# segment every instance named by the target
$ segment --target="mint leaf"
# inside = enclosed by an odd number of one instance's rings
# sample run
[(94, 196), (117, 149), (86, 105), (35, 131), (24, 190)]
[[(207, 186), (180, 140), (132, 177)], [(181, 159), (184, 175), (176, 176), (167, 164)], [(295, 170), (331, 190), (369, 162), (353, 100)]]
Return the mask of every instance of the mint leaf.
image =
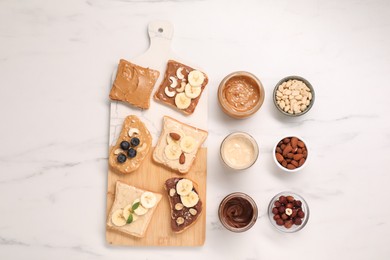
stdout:
[(130, 214), (126, 222), (128, 224), (132, 223), (133, 219), (133, 215), (131, 214)]
[(138, 202), (132, 205), (132, 211), (134, 211), (139, 207), (140, 203), (141, 202)]

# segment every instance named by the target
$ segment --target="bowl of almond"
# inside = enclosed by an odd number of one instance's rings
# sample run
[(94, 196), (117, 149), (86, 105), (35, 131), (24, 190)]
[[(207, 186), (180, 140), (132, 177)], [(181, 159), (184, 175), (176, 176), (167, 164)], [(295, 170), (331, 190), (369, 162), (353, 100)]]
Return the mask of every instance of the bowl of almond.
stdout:
[(307, 113), (312, 107), (314, 103), (315, 97), (315, 93), (313, 88), (309, 81), (299, 76), (289, 76), (280, 80), (276, 85), (273, 92), (273, 100), (276, 107), (281, 113), (288, 116), (295, 117), (303, 115)]

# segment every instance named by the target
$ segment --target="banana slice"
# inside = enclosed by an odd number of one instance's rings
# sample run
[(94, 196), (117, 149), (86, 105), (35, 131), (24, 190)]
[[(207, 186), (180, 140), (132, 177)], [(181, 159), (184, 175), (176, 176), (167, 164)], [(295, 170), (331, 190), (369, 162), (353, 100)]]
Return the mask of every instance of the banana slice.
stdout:
[(176, 78), (172, 76), (168, 79), (170, 79), (172, 83), (171, 83), (170, 87), (172, 88), (176, 88), (176, 87), (178, 83)]
[(197, 87), (201, 86), (205, 79), (205, 77), (203, 73), (197, 70), (194, 70), (190, 72), (188, 76), (188, 80), (191, 85), (195, 87)]
[(178, 194), (178, 195), (182, 196), (186, 196), (187, 195), (192, 191), (193, 187), (193, 182), (191, 180), (187, 179), (182, 179), (178, 181), (176, 185), (176, 190)]
[[(130, 214), (132, 214), (132, 216), (133, 217), (132, 222), (136, 221), (138, 218), (138, 216), (134, 214), (133, 215), (132, 212), (132, 208), (133, 204), (128, 204), (123, 210), (123, 215), (127, 222), (127, 218), (128, 219)], [(141, 205), (138, 207), (142, 207)]]
[(193, 99), (199, 96), (200, 95), (202, 90), (201, 87), (197, 86), (199, 87), (194, 87), (190, 84), (186, 84), (185, 88), (185, 92), (186, 96)]
[(191, 98), (187, 97), (185, 93), (180, 93), (175, 96), (175, 103), (177, 107), (177, 108), (182, 109), (186, 109), (190, 106), (191, 102)]
[(176, 91), (180, 93), (184, 91), (186, 86), (186, 84), (183, 80), (181, 83), (181, 87), (180, 88), (176, 88)]
[(178, 79), (183, 79), (184, 77), (184, 75), (182, 73), (183, 68), (181, 67), (179, 68), (178, 68), (176, 72), (176, 77), (177, 75)]
[(142, 206), (140, 199), (136, 199), (132, 204), (132, 206), (137, 203), (140, 203), (138, 207), (134, 210), (134, 213), (139, 216), (145, 215), (148, 211), (148, 209)]
[(151, 192), (144, 192), (141, 196), (140, 201), (142, 206), (147, 209), (154, 207), (156, 205), (157, 199), (155, 195)]
[(126, 225), (127, 218), (126, 220), (124, 216), (123, 215), (123, 210), (121, 209), (117, 209), (119, 210), (114, 211), (111, 218), (112, 223), (116, 226), (120, 227)]
[(197, 141), (191, 136), (183, 136), (185, 137), (181, 138), (180, 145), (181, 150), (185, 152), (185, 153), (189, 153), (193, 152), (196, 148), (197, 144)]
[(191, 191), (188, 195), (180, 197), (182, 203), (185, 207), (190, 208), (194, 206), (199, 202), (199, 198), (198, 194), (194, 191)]
[(164, 92), (168, 97), (174, 97), (176, 93), (176, 91), (170, 91), (168, 87), (165, 87)]
[(175, 160), (179, 159), (182, 152), (182, 151), (179, 144), (175, 143), (170, 143), (172, 144), (169, 144), (165, 147), (164, 152), (165, 156), (170, 160)]

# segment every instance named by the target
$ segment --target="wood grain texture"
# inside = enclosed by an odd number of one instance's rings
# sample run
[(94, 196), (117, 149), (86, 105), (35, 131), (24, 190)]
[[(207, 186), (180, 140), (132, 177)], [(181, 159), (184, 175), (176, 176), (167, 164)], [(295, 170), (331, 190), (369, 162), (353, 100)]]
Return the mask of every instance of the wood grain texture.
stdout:
[[(107, 217), (113, 203), (115, 194), (115, 185), (118, 180), (131, 185), (154, 192), (160, 193), (164, 196), (158, 205), (147, 230), (144, 238), (137, 238), (106, 228), (106, 242), (112, 245), (139, 246), (203, 246), (205, 239), (206, 213), (206, 191), (207, 169), (207, 148), (203, 147), (199, 149), (197, 156), (189, 173), (184, 175), (178, 174), (175, 172), (155, 163), (152, 158), (153, 147), (141, 165), (135, 172), (125, 175), (120, 175), (115, 173), (109, 169), (108, 175), (107, 204), (106, 217)], [(184, 232), (180, 234), (176, 234), (171, 231), (170, 222), (170, 208), (168, 198), (164, 186), (165, 180), (174, 176), (185, 177), (190, 179), (198, 184), (199, 196), (203, 203), (203, 211), (196, 223)]]

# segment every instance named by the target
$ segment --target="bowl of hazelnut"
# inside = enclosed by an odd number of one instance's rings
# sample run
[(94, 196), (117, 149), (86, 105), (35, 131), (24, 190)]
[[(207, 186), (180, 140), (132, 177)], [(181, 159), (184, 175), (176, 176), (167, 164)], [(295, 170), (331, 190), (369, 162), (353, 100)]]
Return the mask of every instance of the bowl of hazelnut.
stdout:
[(307, 146), (307, 142), (300, 137), (296, 136), (287, 136), (280, 139), (275, 145), (273, 151), (273, 155), (274, 161), (277, 166), (284, 171), (289, 172), (296, 172), (302, 170), (307, 164), (309, 156), (309, 150)]
[(271, 223), (276, 229), (282, 232), (289, 233), (293, 233), (298, 231), (302, 229), (307, 224), (309, 217), (309, 208), (307, 202), (299, 195), (293, 192), (288, 191), (284, 191), (275, 195), (271, 200), (268, 207), (268, 216)]
[(300, 116), (306, 114), (312, 107), (314, 103), (315, 97), (315, 93), (313, 88), (309, 81), (299, 76), (289, 76), (280, 80), (276, 85), (273, 92), (273, 100), (276, 107), (282, 114), (292, 117)]

